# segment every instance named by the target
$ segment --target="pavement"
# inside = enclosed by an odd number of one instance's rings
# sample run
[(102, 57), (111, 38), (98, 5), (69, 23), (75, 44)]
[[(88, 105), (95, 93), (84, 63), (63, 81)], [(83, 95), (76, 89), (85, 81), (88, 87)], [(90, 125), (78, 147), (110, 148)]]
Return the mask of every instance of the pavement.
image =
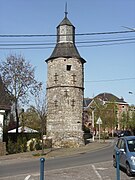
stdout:
[(93, 143), (92, 141), (91, 139), (91, 142), (84, 146), (83, 146), (76, 148), (53, 148), (45, 149), (43, 154), (45, 155), (42, 155), (42, 151), (33, 151), (21, 153), (13, 154), (8, 155), (0, 156), (0, 161), (3, 160), (24, 159), (39, 158), (41, 156), (47, 158), (51, 158), (64, 156), (68, 156), (76, 154), (88, 152), (98, 150), (106, 147), (110, 145), (109, 144), (113, 141), (111, 140), (104, 140), (106, 141), (100, 140), (100, 142), (97, 140), (96, 139)]
[[(109, 162), (104, 162), (91, 164), (80, 166), (75, 167), (58, 169), (54, 170), (50, 170), (43, 172), (45, 173), (44, 180), (113, 180), (117, 179), (116, 174), (116, 170), (112, 165), (112, 161), (107, 161)], [(85, 146), (77, 148), (72, 148), (52, 149), (46, 149), (44, 153), (47, 155), (41, 156), (49, 159), (50, 158), (66, 156), (70, 156), (74, 154), (87, 152), (94, 151), (104, 148), (108, 146), (113, 142), (108, 140), (104, 142), (102, 140), (99, 144), (99, 141), (91, 142)], [(38, 155), (42, 152), (40, 151), (35, 151), (33, 152), (22, 153), (10, 155), (0, 157), (0, 162), (4, 161), (5, 163), (7, 160), (8, 164), (10, 161), (14, 161), (21, 158), (22, 160), (32, 158), (36, 158), (40, 159)], [(0, 180), (38, 180), (40, 179), (40, 175), (36, 173), (34, 174), (25, 174), (12, 177), (8, 177), (0, 178)], [(120, 171), (120, 179), (123, 180), (133, 179), (135, 180), (135, 177), (129, 177), (122, 171)]]

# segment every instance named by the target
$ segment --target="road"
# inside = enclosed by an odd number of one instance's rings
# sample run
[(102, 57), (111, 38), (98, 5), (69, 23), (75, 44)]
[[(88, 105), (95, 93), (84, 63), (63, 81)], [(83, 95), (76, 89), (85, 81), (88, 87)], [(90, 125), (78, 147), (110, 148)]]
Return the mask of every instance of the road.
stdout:
[[(45, 164), (45, 180), (65, 180), (63, 179), (70, 180), (81, 180), (85, 179), (90, 180), (112, 180), (116, 179), (116, 170), (112, 165), (112, 158), (113, 144), (101, 150), (97, 150), (94, 152), (86, 152), (75, 155), (73, 155), (69, 157), (63, 157), (48, 159), (46, 159)], [(0, 180), (39, 180), (40, 178), (40, 169), (39, 171), (40, 164), (40, 160), (38, 159), (32, 159), (28, 160), (16, 159), (18, 160), (2, 161), (0, 163)], [(127, 177), (126, 173), (122, 171), (121, 170), (120, 175), (122, 180), (126, 180), (135, 179), (134, 177)]]
[(113, 160), (112, 159), (112, 150), (113, 150), (112, 146), (110, 146), (106, 148), (98, 151), (92, 152), (80, 153), (82, 154), (72, 156), (70, 157), (57, 158), (49, 160), (50, 159), (46, 160), (46, 170), (51, 170), (56, 169), (67, 168), (71, 167), (84, 165), (89, 164), (100, 162), (109, 161)]
[[(110, 146), (105, 149), (99, 150), (99, 151), (83, 153), (75, 155), (69, 157), (65, 157), (50, 159), (46, 159), (45, 164), (45, 170), (52, 170), (66, 168), (77, 166), (79, 166), (93, 163), (100, 162), (108, 161), (112, 160), (112, 146)], [(9, 176), (16, 176), (22, 174), (29, 174), (38, 173), (41, 171), (39, 170), (40, 164), (40, 160), (38, 159), (33, 159), (28, 161), (26, 160), (21, 160), (21, 162), (19, 159), (11, 161), (4, 161), (0, 163), (0, 178), (3, 178)]]

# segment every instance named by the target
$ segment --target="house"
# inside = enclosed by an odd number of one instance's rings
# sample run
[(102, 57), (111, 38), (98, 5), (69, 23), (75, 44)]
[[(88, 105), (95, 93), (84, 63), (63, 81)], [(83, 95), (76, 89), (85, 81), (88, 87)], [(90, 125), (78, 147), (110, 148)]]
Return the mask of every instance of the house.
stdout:
[[(18, 133), (38, 133), (38, 131), (34, 129), (30, 128), (26, 126), (22, 127), (24, 126), (22, 126), (18, 128)], [(16, 127), (15, 129), (9, 130), (8, 133), (16, 133)]]
[(6, 153), (6, 143), (2, 141), (4, 141), (3, 137), (4, 131), (4, 127), (7, 123), (7, 122), (9, 119), (9, 117), (11, 109), (11, 98), (2, 81), (2, 79), (0, 76), (0, 156), (3, 155), (7, 154)]
[(9, 117), (11, 109), (11, 104), (12, 106), (11, 101), (11, 97), (5, 87), (2, 81), (2, 79), (0, 76), (0, 142), (3, 142), (3, 126), (4, 126), (6, 125), (8, 120), (9, 120)]
[[(108, 113), (112, 113), (112, 117), (113, 115), (115, 119), (114, 120), (114, 122), (117, 118), (117, 120), (117, 121), (114, 128), (116, 129), (120, 129), (122, 128), (121, 125), (121, 119), (124, 112), (127, 113), (129, 109), (129, 104), (126, 102), (125, 102), (123, 98), (119, 98), (116, 96), (110, 93), (108, 93), (104, 92), (106, 93), (101, 93), (96, 96), (93, 98), (84, 98), (84, 121), (91, 122), (92, 124), (92, 113), (88, 113), (91, 109), (91, 112), (96, 109), (100, 109), (101, 105), (105, 107), (105, 105), (109, 104), (113, 104), (115, 105), (114, 108), (110, 109), (110, 112)], [(107, 111), (105, 115), (104, 113), (104, 116), (107, 116)]]

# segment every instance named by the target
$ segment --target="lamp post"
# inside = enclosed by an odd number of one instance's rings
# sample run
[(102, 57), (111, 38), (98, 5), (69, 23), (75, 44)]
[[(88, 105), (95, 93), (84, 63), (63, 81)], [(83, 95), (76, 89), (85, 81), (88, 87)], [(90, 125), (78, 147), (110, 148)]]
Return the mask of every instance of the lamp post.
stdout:
[(92, 124), (93, 132), (93, 136), (92, 139), (94, 143), (94, 112), (95, 108), (94, 107), (90, 107), (92, 111)]
[(3, 124), (5, 112), (5, 110), (0, 110), (0, 141), (3, 142)]

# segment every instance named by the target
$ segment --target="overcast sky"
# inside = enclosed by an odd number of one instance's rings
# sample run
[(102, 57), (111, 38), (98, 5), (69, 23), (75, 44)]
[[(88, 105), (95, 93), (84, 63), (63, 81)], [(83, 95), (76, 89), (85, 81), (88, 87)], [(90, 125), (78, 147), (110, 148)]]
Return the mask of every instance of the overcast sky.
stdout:
[[(131, 31), (135, 28), (135, 0), (0, 0), (0, 61), (5, 59), (10, 54), (20, 54), (24, 56), (26, 60), (30, 61), (32, 65), (36, 67), (36, 78), (46, 84), (47, 76), (47, 65), (45, 61), (51, 54), (55, 45), (56, 40), (56, 36), (49, 36), (50, 35), (56, 35), (56, 28), (63, 19), (64, 17), (65, 5), (67, 1), (68, 18), (76, 28), (76, 39), (76, 45), (78, 48), (80, 55), (87, 61), (85, 65), (85, 97), (92, 97), (105, 92), (112, 93), (118, 97), (122, 97), (130, 104), (135, 104), (135, 32)], [(32, 35), (30, 34), (41, 35), (48, 35), (48, 36), (34, 37), (2, 37), (2, 35)], [(26, 45), (17, 45), (20, 43)], [(133, 94), (129, 94), (130, 90)], [(94, 35), (90, 33), (97, 33)], [(123, 31), (126, 31), (124, 34)], [(45, 45), (38, 45), (43, 44)]]

